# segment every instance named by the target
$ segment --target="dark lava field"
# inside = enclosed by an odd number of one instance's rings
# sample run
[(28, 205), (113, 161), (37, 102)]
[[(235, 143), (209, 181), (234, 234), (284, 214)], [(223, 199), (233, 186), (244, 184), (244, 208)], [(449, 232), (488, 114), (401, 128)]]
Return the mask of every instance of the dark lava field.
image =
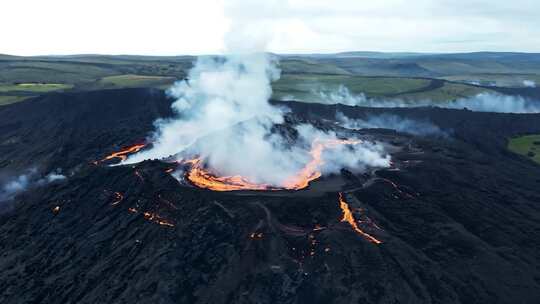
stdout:
[[(320, 177), (305, 190), (215, 192), (180, 182), (170, 174), (173, 164), (153, 159), (132, 165), (111, 166), (101, 160), (110, 154), (146, 140), (157, 118), (171, 116), (171, 101), (162, 90), (151, 89), (124, 89), (74, 93), (54, 93), (0, 108), (0, 179), (7, 179), (33, 169), (35, 182), (29, 184), (28, 189), (0, 203), (0, 303), (368, 303), (540, 303), (540, 165), (507, 150), (507, 138), (524, 134), (540, 133), (540, 114), (499, 114), (435, 108), (368, 108), (275, 101), (292, 109), (282, 127), (308, 121), (319, 128), (340, 129), (334, 122), (337, 111), (351, 118), (364, 118), (385, 113), (413, 120), (429, 121), (445, 132), (441, 135), (417, 136), (385, 129), (349, 131), (365, 138), (377, 139), (392, 147), (392, 167), (359, 174), (344, 170), (338, 175)], [(51, 172), (59, 172), (67, 178), (44, 183), (38, 180)], [(347, 211), (355, 224), (347, 221)]]

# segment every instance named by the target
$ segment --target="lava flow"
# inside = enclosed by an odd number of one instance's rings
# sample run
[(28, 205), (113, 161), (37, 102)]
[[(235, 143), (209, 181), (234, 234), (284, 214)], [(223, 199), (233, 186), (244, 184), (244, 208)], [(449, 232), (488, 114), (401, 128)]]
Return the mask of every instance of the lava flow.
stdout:
[(312, 156), (312, 160), (295, 176), (286, 180), (284, 183), (284, 189), (299, 190), (305, 188), (310, 184), (308, 183), (320, 177), (322, 174), (319, 169), (324, 163), (322, 156), (323, 151), (328, 148), (335, 148), (342, 145), (354, 145), (361, 142), (357, 140), (328, 140), (323, 142), (316, 140), (312, 143), (312, 148), (309, 154)]
[(348, 204), (345, 200), (343, 195), (340, 191), (339, 196), (340, 208), (342, 209), (343, 213), (343, 217), (340, 222), (348, 222), (353, 229), (355, 231), (364, 237), (369, 241), (375, 244), (381, 244), (382, 242), (365, 232), (360, 229), (350, 209)]
[(342, 145), (354, 145), (362, 142), (358, 140), (325, 140), (327, 141), (314, 140), (310, 153), (312, 160), (304, 166), (304, 167), (298, 174), (287, 179), (278, 187), (266, 184), (260, 184), (249, 181), (247, 178), (237, 175), (233, 176), (226, 176), (220, 177), (213, 174), (204, 168), (200, 158), (184, 161), (184, 163), (192, 165), (187, 175), (187, 179), (193, 184), (198, 187), (208, 189), (215, 191), (255, 190), (300, 190), (306, 188), (310, 182), (322, 176), (320, 168), (324, 163), (322, 155), (325, 149), (331, 148), (335, 148)]
[(191, 183), (198, 187), (209, 189), (215, 191), (251, 190), (272, 190), (272, 186), (265, 184), (259, 184), (253, 183), (241, 176), (230, 176), (218, 177), (210, 173), (203, 168), (201, 159), (195, 159), (189, 161), (191, 168), (187, 176)]
[(124, 161), (127, 159), (127, 155), (138, 152), (139, 151), (147, 145), (145, 144), (137, 144), (130, 146), (120, 151), (116, 152), (115, 152), (105, 157), (104, 159), (100, 160), (100, 162), (102, 162), (116, 158), (121, 159), (119, 160)]

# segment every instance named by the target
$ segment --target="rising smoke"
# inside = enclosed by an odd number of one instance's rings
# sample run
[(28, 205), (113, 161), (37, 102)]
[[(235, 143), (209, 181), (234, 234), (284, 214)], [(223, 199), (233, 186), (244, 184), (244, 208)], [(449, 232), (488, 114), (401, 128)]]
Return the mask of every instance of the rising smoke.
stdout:
[(536, 82), (532, 80), (523, 80), (523, 86), (531, 88), (535, 88), (536, 86)]
[[(222, 57), (200, 57), (186, 80), (177, 83), (167, 92), (177, 100), (172, 105), (176, 118), (156, 121), (156, 130), (151, 139), (153, 148), (130, 157), (125, 163), (134, 163), (147, 159), (164, 158), (174, 155), (181, 157), (188, 155), (198, 155), (217, 175), (241, 175), (254, 182), (280, 186), (283, 181), (298, 172), (310, 159), (311, 143), (316, 140), (337, 139), (337, 135), (333, 133), (325, 133), (309, 125), (296, 126), (298, 139), (294, 142), (280, 134), (272, 131), (272, 127), (283, 122), (286, 109), (270, 105), (268, 101), (272, 93), (271, 82), (277, 80), (280, 74), (276, 60), (270, 55), (264, 52), (269, 35), (263, 31), (265, 23), (272, 19), (271, 12), (278, 12), (282, 1), (272, 1), (264, 4), (264, 9), (249, 10), (250, 14), (243, 14), (245, 5), (254, 5), (247, 1), (236, 1), (226, 9), (232, 19), (231, 31), (226, 35), (225, 41), (229, 55)], [(325, 161), (322, 173), (333, 173), (344, 167), (389, 166), (389, 159), (379, 144), (363, 143), (353, 147), (333, 149), (324, 154)], [(261, 16), (252, 13), (260, 11), (266, 12)]]
[(59, 172), (61, 171), (54, 171), (40, 178), (37, 169), (33, 168), (28, 170), (24, 173), (12, 178), (5, 178), (3, 184), (4, 185), (0, 184), (0, 202), (3, 202), (11, 200), (17, 195), (23, 192), (32, 187), (37, 186), (43, 186), (48, 184), (66, 179), (66, 177)]
[(448, 136), (448, 133), (443, 131), (439, 127), (428, 121), (419, 121), (406, 118), (391, 114), (370, 115), (367, 119), (352, 119), (340, 112), (337, 112), (336, 117), (336, 121), (344, 128), (355, 130), (374, 128), (380, 128), (396, 130), (396, 131), (419, 136), (437, 136), (444, 137)]
[(388, 99), (368, 98), (363, 94), (351, 94), (349, 90), (344, 86), (340, 86), (338, 89), (329, 91), (320, 91), (315, 93), (318, 102), (329, 104), (341, 104), (353, 106), (358, 106), (384, 108), (423, 107), (429, 106), (456, 109), (468, 109), (473, 111), (482, 112), (513, 113), (540, 113), (540, 103), (529, 100), (519, 96), (512, 96), (490, 93), (481, 93), (475, 96), (467, 98), (463, 98), (452, 101), (442, 102), (436, 102), (429, 100), (423, 100), (413, 101), (397, 99)]

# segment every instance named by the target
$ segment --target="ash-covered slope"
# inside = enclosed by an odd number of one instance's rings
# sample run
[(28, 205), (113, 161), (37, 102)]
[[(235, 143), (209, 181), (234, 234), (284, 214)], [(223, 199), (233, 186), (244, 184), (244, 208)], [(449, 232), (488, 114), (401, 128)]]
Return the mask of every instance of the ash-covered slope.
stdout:
[(167, 99), (163, 91), (148, 89), (124, 89), (122, 90), (109, 90), (80, 93), (52, 93), (10, 106), (0, 107), (0, 169), (12, 172), (31, 167), (38, 167), (45, 171), (60, 168), (66, 170), (95, 159), (94, 158), (121, 146), (144, 140), (156, 118), (170, 116), (172, 112), (170, 106), (171, 100)]
[[(540, 296), (540, 204), (540, 167), (526, 159), (504, 151), (505, 137), (539, 130), (539, 116), (477, 113), (466, 111), (430, 109), (368, 109), (289, 103), (293, 111), (286, 122), (307, 119), (325, 125), (335, 117), (336, 109), (355, 119), (383, 112), (429, 120), (452, 133), (450, 137), (417, 137), (385, 130), (365, 130), (357, 132), (393, 141), (401, 150), (393, 154), (395, 167), (360, 176), (344, 171), (339, 177), (347, 182), (341, 189), (344, 207), (336, 190), (324, 191), (335, 177), (322, 178), (305, 191), (218, 193), (182, 185), (167, 172), (171, 165), (160, 161), (147, 161), (134, 166), (109, 167), (90, 164), (118, 147), (139, 140), (151, 131), (152, 118), (168, 114), (168, 100), (160, 93), (137, 90), (123, 90), (68, 95), (52, 95), (41, 101), (39, 111), (27, 116), (30, 105), (23, 103), (0, 112), (0, 118), (17, 127), (8, 135), (0, 134), (3, 143), (29, 132), (33, 123), (42, 123), (36, 135), (27, 133), (32, 140), (5, 147), (11, 154), (1, 154), (2, 168), (15, 170), (39, 161), (49, 168), (62, 164), (64, 170), (71, 173), (67, 180), (27, 191), (16, 197), (14, 210), (0, 215), (0, 303), (433, 303), (536, 303)], [(379, 245), (354, 230), (350, 223), (342, 220), (347, 209), (357, 221), (358, 228), (383, 242)], [(49, 113), (55, 112), (73, 127), (60, 128)], [(56, 152), (55, 147), (68, 143), (78, 147), (66, 154)], [(129, 102), (129, 114), (121, 114)]]

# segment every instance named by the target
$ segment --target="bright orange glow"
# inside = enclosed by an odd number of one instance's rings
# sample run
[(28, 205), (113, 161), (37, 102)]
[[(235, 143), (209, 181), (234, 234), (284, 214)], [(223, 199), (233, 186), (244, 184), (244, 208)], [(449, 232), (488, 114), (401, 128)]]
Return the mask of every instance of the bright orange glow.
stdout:
[(187, 179), (193, 184), (198, 187), (208, 189), (215, 191), (255, 190), (299, 190), (308, 187), (310, 182), (319, 178), (322, 174), (320, 168), (324, 163), (322, 155), (325, 149), (334, 148), (343, 145), (354, 145), (362, 142), (357, 140), (315, 140), (312, 144), (310, 154), (312, 158), (298, 174), (287, 179), (280, 186), (276, 187), (266, 184), (258, 184), (248, 180), (247, 178), (238, 175), (232, 176), (224, 176), (222, 177), (214, 175), (203, 167), (202, 160), (199, 158), (183, 161), (183, 163), (192, 165), (187, 175)]
[[(163, 218), (157, 214), (148, 212), (142, 212), (144, 219), (157, 224), (162, 225), (160, 226), (174, 227), (174, 224)], [(129, 213), (137, 213), (140, 211), (135, 208), (128, 208)]]
[(115, 192), (114, 195), (114, 199), (115, 199), (113, 203), (110, 204), (113, 206), (119, 204), (124, 198), (123, 194), (119, 192)]
[(253, 183), (241, 176), (230, 176), (218, 177), (210, 173), (203, 168), (201, 159), (190, 160), (192, 167), (187, 176), (187, 177), (195, 186), (212, 190), (217, 191), (249, 190), (271, 190), (271, 185)]
[(174, 227), (174, 224), (173, 224), (162, 218), (158, 215), (154, 213), (146, 212), (144, 212), (143, 215), (146, 220), (153, 222), (162, 226)]
[(357, 223), (349, 207), (347, 202), (345, 200), (342, 193), (340, 191), (339, 195), (340, 209), (341, 207), (343, 213), (343, 217), (340, 222), (348, 222), (353, 229), (355, 231), (359, 234), (361, 235), (369, 241), (375, 244), (381, 244), (382, 242), (367, 233), (366, 233), (359, 228)]
[(323, 141), (315, 140), (312, 144), (310, 155), (312, 156), (312, 160), (295, 176), (286, 180), (284, 183), (284, 188), (287, 189), (299, 190), (307, 187), (311, 181), (319, 178), (322, 174), (319, 170), (324, 163), (322, 156), (323, 150), (330, 148), (335, 148), (342, 145), (354, 145), (360, 143), (360, 141), (346, 140), (331, 140)]
[(111, 154), (102, 159), (101, 162), (109, 160), (116, 158), (121, 159), (119, 160), (124, 161), (127, 159), (127, 155), (138, 152), (139, 151), (147, 145), (143, 144), (136, 144), (119, 151)]

